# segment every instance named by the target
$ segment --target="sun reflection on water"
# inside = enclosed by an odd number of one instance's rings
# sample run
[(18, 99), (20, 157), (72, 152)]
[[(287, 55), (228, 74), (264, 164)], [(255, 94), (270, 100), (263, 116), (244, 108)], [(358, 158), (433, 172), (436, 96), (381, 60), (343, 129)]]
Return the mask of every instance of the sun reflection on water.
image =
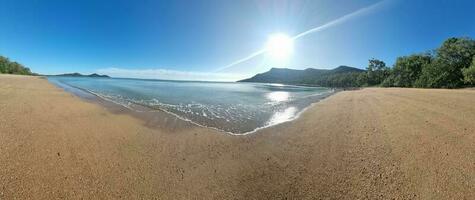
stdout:
[(267, 125), (272, 125), (277, 124), (288, 121), (292, 120), (296, 115), (297, 111), (297, 108), (295, 107), (291, 107), (287, 108), (283, 111), (274, 113), (267, 123)]
[(279, 102), (288, 101), (289, 99), (289, 92), (281, 91), (275, 91), (277, 92), (272, 92), (267, 94), (267, 98), (273, 102)]

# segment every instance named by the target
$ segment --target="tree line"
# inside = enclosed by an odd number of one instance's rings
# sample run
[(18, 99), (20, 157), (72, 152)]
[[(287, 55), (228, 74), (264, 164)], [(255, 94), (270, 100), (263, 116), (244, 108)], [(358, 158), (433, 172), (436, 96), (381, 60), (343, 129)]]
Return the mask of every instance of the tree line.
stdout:
[(440, 47), (427, 53), (421, 53), (398, 57), (395, 63), (392, 67), (388, 67), (385, 62), (377, 59), (371, 59), (365, 70), (352, 70), (347, 68), (344, 70), (331, 70), (326, 73), (320, 73), (314, 74), (304, 71), (303, 75), (295, 77), (289, 72), (264, 76), (273, 70), (259, 75), (245, 81), (258, 82), (279, 82), (291, 84), (305, 84), (326, 87), (346, 88), (351, 87), (406, 87), (429, 88), (450, 88), (475, 87), (475, 40), (463, 37), (461, 38), (450, 38), (443, 42)]
[[(369, 64), (365, 71), (357, 74), (342, 74), (341, 77), (336, 77), (337, 83), (343, 86), (349, 85), (356, 87), (374, 86), (391, 87), (407, 87), (430, 88), (452, 88), (471, 87), (475, 86), (475, 40), (468, 38), (449, 38), (437, 49), (429, 53), (424, 53), (398, 57), (392, 68), (387, 67), (383, 61), (376, 59), (369, 60)], [(344, 81), (339, 83), (338, 80)]]
[[(450, 38), (443, 42), (439, 48), (428, 53), (422, 53), (398, 57), (393, 67), (387, 67), (385, 62), (377, 59), (371, 59), (365, 71), (358, 72), (352, 71), (348, 71), (340, 73), (333, 73), (319, 76), (298, 81), (299, 84), (308, 84), (317, 85), (325, 87), (366, 87), (370, 86), (393, 87), (443, 88), (452, 88), (471, 87), (475, 86), (475, 40), (468, 38), (462, 37), (460, 38)], [(16, 62), (12, 62), (6, 57), (0, 56), (0, 73), (30, 75), (35, 75), (30, 69)]]
[(31, 72), (29, 68), (25, 67), (21, 64), (13, 61), (11, 61), (6, 57), (0, 56), (0, 73), (9, 74), (31, 75), (35, 75), (35, 74)]

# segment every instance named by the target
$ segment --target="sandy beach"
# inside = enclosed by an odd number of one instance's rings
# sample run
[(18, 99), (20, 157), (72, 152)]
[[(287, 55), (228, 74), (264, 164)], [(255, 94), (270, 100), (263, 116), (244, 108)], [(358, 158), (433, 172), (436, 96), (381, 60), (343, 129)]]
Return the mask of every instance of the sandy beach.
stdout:
[(381, 88), (368, 88), (360, 90), (340, 92), (313, 105), (296, 120), (261, 130), (254, 134), (243, 136), (234, 136), (214, 130), (189, 124), (172, 116), (162, 114), (146, 117), (135, 116), (126, 110), (83, 99), (66, 92), (40, 77), (0, 75), (0, 199), (55, 199), (59, 198), (78, 199), (279, 199), (475, 199), (475, 90), (469, 89), (448, 90)]

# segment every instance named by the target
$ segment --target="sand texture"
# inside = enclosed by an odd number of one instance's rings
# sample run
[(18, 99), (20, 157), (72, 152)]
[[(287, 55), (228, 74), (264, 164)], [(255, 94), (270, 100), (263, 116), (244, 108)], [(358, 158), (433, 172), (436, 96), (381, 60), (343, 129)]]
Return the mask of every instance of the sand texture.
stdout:
[(249, 136), (232, 136), (218, 131), (192, 125), (167, 115), (156, 115), (148, 117), (138, 117), (126, 111), (101, 105), (75, 96), (60, 89), (39, 77), (0, 75), (0, 199), (81, 199), (311, 199), (475, 199), (475, 90), (384, 89), (376, 88), (340, 92), (312, 106), (296, 120), (265, 129)]

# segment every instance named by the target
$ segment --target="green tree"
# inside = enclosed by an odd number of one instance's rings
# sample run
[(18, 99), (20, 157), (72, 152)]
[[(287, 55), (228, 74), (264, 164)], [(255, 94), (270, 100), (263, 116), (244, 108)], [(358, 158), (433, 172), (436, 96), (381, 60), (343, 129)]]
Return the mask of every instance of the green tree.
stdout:
[(393, 75), (393, 71), (395, 70), (390, 70), (390, 75), (386, 78), (384, 80), (381, 84), (382, 87), (398, 87), (396, 83), (395, 85), (396, 80), (395, 82), (395, 76)]
[(356, 80), (357, 86), (362, 87), (368, 86), (368, 73), (366, 72), (362, 73), (358, 73), (360, 74), (358, 75)]
[(386, 78), (390, 75), (390, 71), (389, 69), (383, 61), (376, 59), (369, 59), (369, 64), (367, 68), (367, 85), (372, 86), (381, 84), (384, 80)]
[(418, 55), (413, 55), (401, 57), (397, 58), (396, 63), (391, 71), (391, 75), (386, 79), (383, 85), (385, 86), (406, 87), (414, 87), (416, 80), (421, 76), (423, 66), (429, 65), (432, 60), (432, 56), (428, 54), (420, 54)]
[(462, 69), (463, 74), (464, 76), (464, 81), (465, 83), (470, 85), (473, 86), (475, 85), (475, 55), (472, 60), (472, 63), (470, 67)]
[(8, 67), (9, 69), (9, 64), (10, 62), (8, 58), (1, 56), (0, 57), (0, 73), (7, 73)]
[(29, 75), (33, 75), (29, 68), (27, 68), (20, 64), (16, 62), (11, 62), (8, 58), (1, 56), (0, 57), (0, 73), (14, 74)]
[(461, 70), (470, 66), (472, 59), (475, 54), (475, 41), (468, 38), (450, 38), (443, 43), (441, 47), (437, 50), (436, 59), (428, 65), (424, 65), (420, 79), (416, 82), (418, 87), (443, 88), (455, 88), (463, 86), (464, 82), (464, 78)]

